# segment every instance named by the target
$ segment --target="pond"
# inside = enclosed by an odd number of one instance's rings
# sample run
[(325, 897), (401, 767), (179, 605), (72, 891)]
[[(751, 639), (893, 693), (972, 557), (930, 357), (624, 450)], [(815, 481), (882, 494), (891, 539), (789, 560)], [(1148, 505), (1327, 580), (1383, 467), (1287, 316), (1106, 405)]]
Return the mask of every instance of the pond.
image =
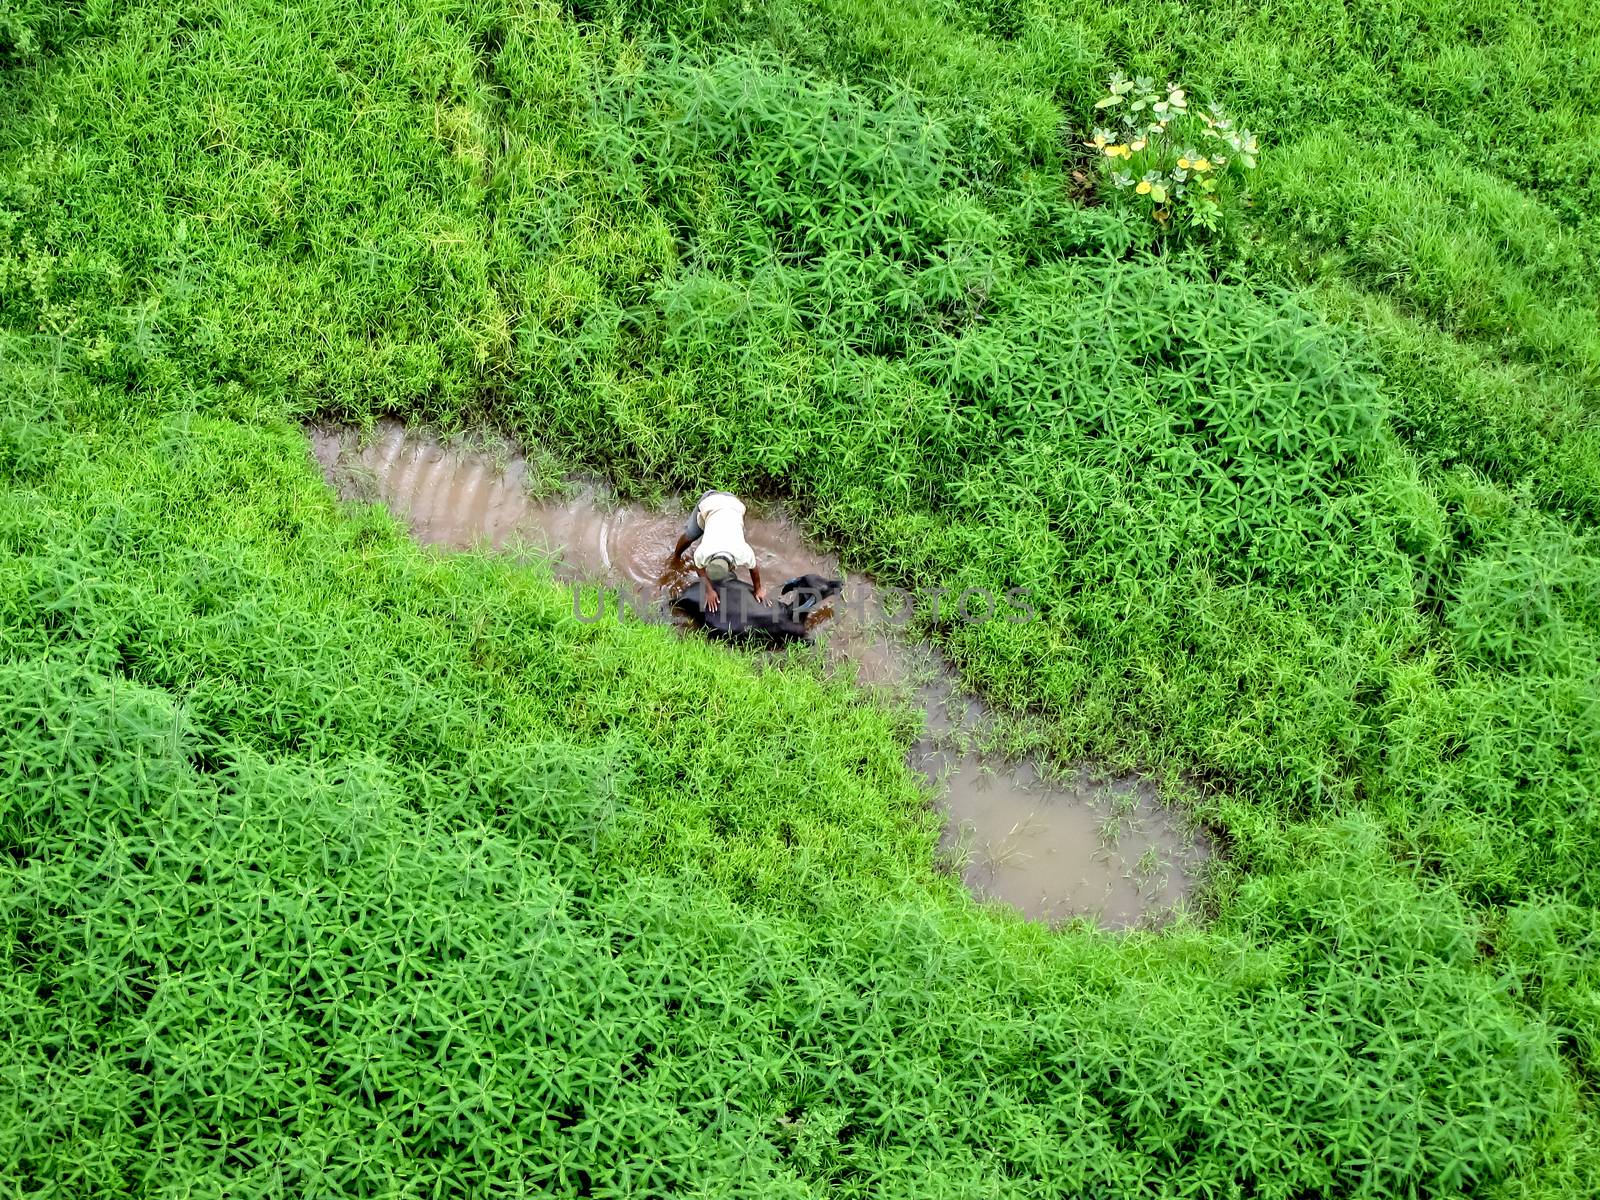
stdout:
[[(1136, 776), (1104, 776), (1087, 766), (1062, 774), (1033, 761), (986, 756), (976, 745), (993, 717), (980, 700), (963, 692), (954, 673), (932, 646), (902, 636), (890, 597), (863, 575), (842, 571), (837, 557), (810, 544), (793, 523), (777, 510), (748, 516), (746, 533), (770, 588), (808, 571), (845, 580), (845, 591), (813, 617), (812, 635), (832, 665), (851, 664), (859, 686), (891, 690), (926, 715), (922, 732), (910, 750), (909, 765), (927, 778), (947, 819), (942, 848), (976, 896), (1013, 905), (1029, 917), (1052, 922), (1083, 915), (1110, 929), (1157, 924), (1189, 896), (1210, 850), (1205, 837), (1162, 803), (1153, 784)], [(657, 583), (684, 521), (688, 503), (667, 512), (621, 502), (601, 483), (574, 481), (549, 498), (534, 497), (529, 460), (510, 444), (450, 445), (393, 421), (383, 421), (366, 440), (354, 428), (312, 428), (311, 448), (326, 477), (344, 499), (385, 503), (421, 542), (450, 548), (542, 549), (556, 559), (564, 578), (604, 581), (632, 592), (634, 608), (665, 620), (664, 598), (688, 581), (680, 568)]]

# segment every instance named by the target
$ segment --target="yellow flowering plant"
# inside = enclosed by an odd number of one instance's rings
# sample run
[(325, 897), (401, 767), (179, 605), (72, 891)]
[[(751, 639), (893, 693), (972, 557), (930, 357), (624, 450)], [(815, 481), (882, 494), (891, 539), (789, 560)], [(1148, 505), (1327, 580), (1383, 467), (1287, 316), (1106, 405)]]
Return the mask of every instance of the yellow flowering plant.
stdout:
[(1248, 175), (1256, 168), (1259, 149), (1257, 135), (1237, 126), (1218, 106), (1192, 106), (1185, 89), (1171, 82), (1159, 89), (1149, 77), (1128, 78), (1113, 72), (1106, 95), (1095, 106), (1100, 122), (1085, 145), (1096, 151), (1102, 178), (1109, 187), (1108, 196), (1140, 207), (1165, 233), (1186, 229), (1215, 233), (1246, 195)]

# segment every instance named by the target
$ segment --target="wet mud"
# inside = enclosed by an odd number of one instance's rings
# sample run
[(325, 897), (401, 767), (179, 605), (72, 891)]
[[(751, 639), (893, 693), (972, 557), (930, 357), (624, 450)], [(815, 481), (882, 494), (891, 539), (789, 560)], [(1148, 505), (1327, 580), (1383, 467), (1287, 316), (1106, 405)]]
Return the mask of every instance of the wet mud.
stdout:
[[(1046, 778), (1036, 763), (989, 757), (976, 748), (992, 718), (980, 701), (961, 692), (954, 674), (931, 646), (904, 638), (896, 629), (897, 603), (860, 574), (842, 572), (837, 558), (812, 546), (781, 512), (748, 515), (746, 533), (771, 592), (791, 577), (812, 572), (846, 580), (845, 593), (814, 615), (811, 632), (831, 665), (867, 687), (887, 690), (927, 715), (908, 762), (933, 783), (947, 823), (941, 850), (975, 895), (1015, 906), (1031, 918), (1055, 922), (1083, 915), (1110, 929), (1158, 924), (1189, 896), (1209, 850), (1202, 834), (1185, 829), (1180, 815), (1162, 805), (1152, 784), (1135, 776), (1100, 778), (1088, 768)], [(531, 493), (537, 474), (512, 446), (453, 446), (386, 420), (365, 440), (352, 428), (313, 428), (312, 451), (328, 480), (345, 499), (385, 503), (421, 542), (460, 550), (480, 545), (550, 556), (563, 578), (603, 581), (632, 593), (633, 611), (666, 621), (663, 599), (688, 583), (686, 570), (666, 563), (686, 517), (687, 506), (667, 512), (619, 502), (602, 484), (578, 481), (543, 499)]]

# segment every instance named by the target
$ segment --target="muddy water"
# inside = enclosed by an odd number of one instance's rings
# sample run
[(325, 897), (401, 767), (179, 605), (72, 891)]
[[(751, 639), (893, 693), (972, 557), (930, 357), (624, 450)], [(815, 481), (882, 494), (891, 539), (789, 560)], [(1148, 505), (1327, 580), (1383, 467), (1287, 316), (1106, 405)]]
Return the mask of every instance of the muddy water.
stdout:
[[(931, 647), (899, 637), (885, 600), (865, 577), (841, 571), (837, 558), (813, 548), (781, 514), (749, 515), (746, 534), (770, 588), (795, 575), (814, 572), (847, 580), (845, 594), (818, 614), (813, 632), (831, 663), (865, 685), (891, 690), (927, 714), (923, 732), (910, 753), (910, 764), (933, 782), (948, 820), (942, 849), (976, 895), (1014, 905), (1030, 917), (1051, 921), (1086, 915), (1112, 929), (1158, 922), (1187, 897), (1208, 851), (1201, 836), (1183, 832), (1177, 815), (1161, 805), (1152, 785), (1135, 777), (1095, 778), (1087, 768), (1065, 777), (1043, 778), (1037, 764), (988, 758), (973, 747), (992, 718), (979, 701), (961, 693), (949, 668)], [(382, 422), (366, 442), (349, 429), (312, 429), (312, 450), (330, 482), (345, 498), (385, 502), (421, 541), (452, 548), (482, 545), (548, 553), (565, 576), (632, 585), (642, 612), (661, 611), (655, 598), (686, 583), (682, 569), (665, 569), (687, 510), (664, 512), (619, 503), (601, 485), (578, 483), (547, 499), (532, 498), (530, 463), (512, 448), (452, 448), (393, 422)]]

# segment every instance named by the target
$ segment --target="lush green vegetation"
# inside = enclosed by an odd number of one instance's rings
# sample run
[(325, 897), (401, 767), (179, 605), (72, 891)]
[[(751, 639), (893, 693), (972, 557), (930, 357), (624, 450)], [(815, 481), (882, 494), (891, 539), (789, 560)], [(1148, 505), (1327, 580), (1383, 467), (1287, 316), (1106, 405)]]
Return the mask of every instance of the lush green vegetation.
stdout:
[[(0, 2), (0, 697), (3, 933), (0, 1168), (22, 1194), (343, 1195), (1555, 1196), (1600, 1192), (1592, 1108), (1600, 1034), (1600, 431), (1600, 296), (1595, 268), (1600, 37), (1590, 5), (1571, 3), (970, 4), (841, 0), (577, 7), (513, 0)], [(490, 421), (643, 492), (713, 483), (782, 496), (856, 563), (899, 585), (1032, 587), (1040, 621), (930, 627), (974, 686), (1021, 714), (1049, 752), (1143, 765), (1227, 838), (1204, 916), (1158, 936), (1045, 931), (975, 907), (933, 865), (934, 823), (900, 761), (911, 724), (793, 662), (758, 662), (643, 626), (583, 626), (540, 572), (417, 550), (381, 512), (339, 510), (316, 476), (294, 422), (384, 412), (459, 428)], [(1175, 79), (1264, 132), (1253, 206), (1230, 234), (1179, 252), (1136, 211), (1096, 203), (1087, 133), (1111, 70)]]

